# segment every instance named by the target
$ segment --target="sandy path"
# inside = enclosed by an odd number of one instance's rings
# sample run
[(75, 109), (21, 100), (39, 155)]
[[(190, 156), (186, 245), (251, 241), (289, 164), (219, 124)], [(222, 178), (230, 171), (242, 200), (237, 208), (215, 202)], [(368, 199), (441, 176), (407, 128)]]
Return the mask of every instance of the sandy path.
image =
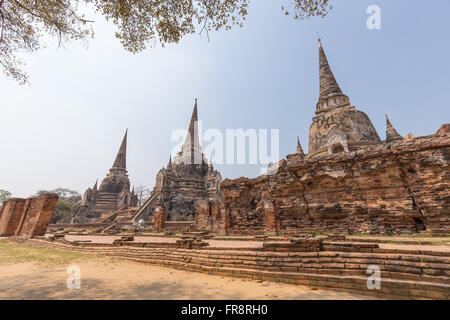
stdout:
[[(107, 236), (85, 235), (65, 235), (65, 239), (69, 241), (84, 241), (88, 240), (94, 243), (107, 244), (112, 244), (114, 240), (117, 240), (121, 238), (121, 236)], [(179, 238), (167, 237), (161, 237), (139, 236), (134, 236), (135, 242), (143, 242), (166, 243), (175, 243)]]
[(66, 271), (69, 265), (47, 266), (32, 262), (28, 262), (0, 265), (0, 299), (365, 299), (366, 297), (357, 294), (337, 292), (326, 290), (313, 290), (309, 287), (272, 282), (262, 282), (196, 273), (143, 264), (106, 257), (99, 257), (81, 261), (72, 262), (81, 268), (81, 290), (70, 290), (66, 288), (66, 280), (69, 275)]
[[(231, 241), (223, 240), (209, 240), (203, 240), (209, 243), (210, 247), (231, 248), (249, 248), (262, 247), (264, 242), (256, 241), (243, 241), (235, 240)], [(85, 240), (89, 240), (94, 243), (112, 244), (114, 240), (122, 238), (119, 236), (102, 236), (88, 235), (84, 236), (74, 235), (66, 235), (65, 239), (69, 241)], [(165, 243), (173, 243), (182, 238), (168, 237), (163, 237), (141, 236), (134, 236), (135, 242), (142, 242)]]

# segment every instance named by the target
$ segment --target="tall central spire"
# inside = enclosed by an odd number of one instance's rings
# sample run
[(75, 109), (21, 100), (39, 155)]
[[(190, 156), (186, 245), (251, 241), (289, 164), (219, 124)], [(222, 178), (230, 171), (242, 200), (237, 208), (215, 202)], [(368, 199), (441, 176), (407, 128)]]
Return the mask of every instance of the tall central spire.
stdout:
[(126, 158), (127, 138), (127, 134), (128, 128), (126, 131), (120, 147), (116, 157), (112, 168), (115, 169), (121, 169), (126, 170)]
[(345, 95), (344, 95), (337, 82), (331, 69), (329, 64), (320, 39), (318, 39), (319, 51), (319, 73), (320, 83), (319, 100), (316, 106), (317, 112), (315, 113), (319, 113), (342, 106), (350, 104), (349, 98)]
[(343, 95), (343, 94), (338, 84), (330, 67), (320, 39), (318, 40), (319, 48), (319, 62), (320, 82), (320, 86), (319, 101), (322, 101), (334, 96)]
[(195, 103), (189, 126), (188, 133), (185, 144), (189, 143), (193, 151), (194, 146), (199, 145), (198, 128), (198, 122), (197, 103), (197, 99), (195, 99)]
[(190, 122), (187, 136), (185, 141), (182, 146), (182, 150), (178, 154), (172, 161), (176, 164), (182, 163), (189, 164), (202, 164), (204, 159), (199, 141), (199, 135), (197, 105), (197, 99), (195, 99), (195, 103)]

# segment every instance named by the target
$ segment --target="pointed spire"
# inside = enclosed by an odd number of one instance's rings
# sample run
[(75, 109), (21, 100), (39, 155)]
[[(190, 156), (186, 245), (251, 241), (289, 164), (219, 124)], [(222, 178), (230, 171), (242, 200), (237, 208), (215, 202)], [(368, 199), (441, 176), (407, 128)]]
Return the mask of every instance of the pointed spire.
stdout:
[(301, 145), (299, 137), (297, 137), (297, 145), (296, 154), (303, 155), (304, 155), (304, 152)]
[(212, 161), (213, 160), (209, 161), (208, 166), (208, 172), (212, 172), (213, 170), (213, 166)]
[(93, 188), (93, 190), (97, 191), (98, 187), (98, 181), (97, 179)]
[(391, 142), (396, 141), (403, 140), (403, 138), (392, 125), (387, 115), (385, 115), (386, 119), (386, 142)]
[(172, 159), (171, 154), (169, 160), (167, 167), (167, 170), (172, 170)]
[(113, 168), (126, 170), (126, 159), (127, 139), (127, 135), (128, 129), (127, 129), (124, 136), (123, 140), (120, 147), (113, 165)]
[(183, 148), (184, 153), (189, 153), (190, 157), (190, 164), (199, 164), (203, 161), (201, 159), (197, 159), (200, 153), (201, 156), (201, 149), (199, 141), (198, 122), (197, 101), (196, 97), (194, 107), (191, 118), (187, 136)]
[(196, 97), (193, 112), (191, 118), (189, 127), (188, 132), (191, 138), (191, 141), (197, 136), (198, 139), (198, 133), (196, 129), (196, 122), (198, 122), (197, 103), (197, 99)]
[(343, 95), (343, 94), (337, 82), (329, 65), (326, 55), (322, 46), (321, 40), (319, 37), (318, 41), (319, 47), (319, 62), (320, 82), (320, 86), (319, 101), (325, 100), (329, 98), (334, 96)]
[(131, 194), (135, 195), (134, 194), (135, 190), (135, 187), (133, 186)]
[(199, 129), (200, 123), (198, 120), (198, 112), (197, 114), (198, 104), (197, 99), (195, 99), (194, 109), (193, 110), (186, 139), (182, 146), (180, 151), (173, 160), (173, 164), (177, 165), (183, 164), (188, 165), (192, 164), (199, 165), (203, 165), (205, 160), (202, 152), (202, 148), (200, 144), (200, 138)]

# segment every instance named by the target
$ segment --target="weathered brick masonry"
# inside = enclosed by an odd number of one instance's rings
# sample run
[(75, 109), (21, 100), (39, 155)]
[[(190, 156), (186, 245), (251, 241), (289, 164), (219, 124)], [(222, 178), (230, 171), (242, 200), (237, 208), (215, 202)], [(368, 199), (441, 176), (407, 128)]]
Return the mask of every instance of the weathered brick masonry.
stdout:
[(0, 236), (10, 236), (14, 235), (17, 228), (20, 222), (21, 217), (24, 211), (25, 199), (14, 198), (7, 201), (3, 202), (0, 208)]
[(54, 194), (44, 194), (37, 197), (27, 199), (15, 198), (5, 201), (0, 208), (0, 236), (11, 236), (15, 235), (34, 236), (42, 236), (44, 235), (51, 220), (54, 209), (58, 200), (58, 196)]
[(224, 234), (293, 233), (305, 231), (341, 232), (375, 234), (408, 234), (424, 230), (439, 234), (450, 234), (450, 172), (449, 168), (450, 150), (450, 125), (444, 125), (436, 134), (403, 141), (399, 143), (368, 148), (361, 152), (353, 152), (314, 159), (308, 159), (297, 154), (288, 156), (286, 160), (281, 161), (278, 173), (271, 175), (266, 175), (253, 179), (242, 178), (234, 180), (225, 180), (221, 186), (223, 200), (197, 203), (196, 227), (200, 230), (209, 230)]

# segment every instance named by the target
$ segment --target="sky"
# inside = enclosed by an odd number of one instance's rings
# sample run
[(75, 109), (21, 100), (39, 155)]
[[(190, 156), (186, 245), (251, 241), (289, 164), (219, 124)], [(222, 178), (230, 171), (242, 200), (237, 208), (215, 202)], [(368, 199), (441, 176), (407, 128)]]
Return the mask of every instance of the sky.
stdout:
[[(50, 190), (60, 187), (69, 188), (81, 192), (103, 178), (111, 167), (125, 131), (128, 127), (127, 167), (132, 185), (154, 186), (156, 173), (168, 163), (170, 153), (177, 143), (171, 140), (173, 131), (188, 126), (195, 98), (198, 98), (198, 113), (204, 129), (279, 129), (279, 158), (295, 152), (297, 135), (307, 151), (309, 130), (319, 95), (317, 35), (321, 39), (331, 67), (341, 88), (356, 108), (368, 114), (381, 138), (385, 138), (385, 114), (389, 115), (392, 123), (402, 136), (411, 132), (416, 136), (434, 134), (443, 123), (450, 122), (449, 94), (450, 90), (450, 43), (448, 39), (450, 0), (436, 0), (432, 2), (404, 0), (333, 0), (334, 8), (326, 18), (312, 18), (305, 21), (295, 20), (282, 14), (281, 1), (259, 0), (251, 2), (245, 27), (210, 33), (210, 40), (198, 34), (187, 36), (179, 44), (150, 48), (136, 55), (125, 51), (114, 35), (116, 27), (99, 16), (95, 17), (95, 38), (89, 42), (88, 48), (76, 43), (66, 44), (65, 48), (58, 48), (51, 41), (48, 48), (33, 54), (24, 54), (25, 68), (30, 75), (31, 85), (21, 86), (9, 78), (0, 75), (1, 104), (0, 109), (0, 188), (8, 190), (18, 197), (27, 197), (39, 190)], [(224, 178), (253, 177), (260, 175), (259, 165), (216, 165)], [(370, 5), (378, 5), (381, 10), (381, 30), (368, 30), (366, 23), (369, 16), (366, 11)]]

